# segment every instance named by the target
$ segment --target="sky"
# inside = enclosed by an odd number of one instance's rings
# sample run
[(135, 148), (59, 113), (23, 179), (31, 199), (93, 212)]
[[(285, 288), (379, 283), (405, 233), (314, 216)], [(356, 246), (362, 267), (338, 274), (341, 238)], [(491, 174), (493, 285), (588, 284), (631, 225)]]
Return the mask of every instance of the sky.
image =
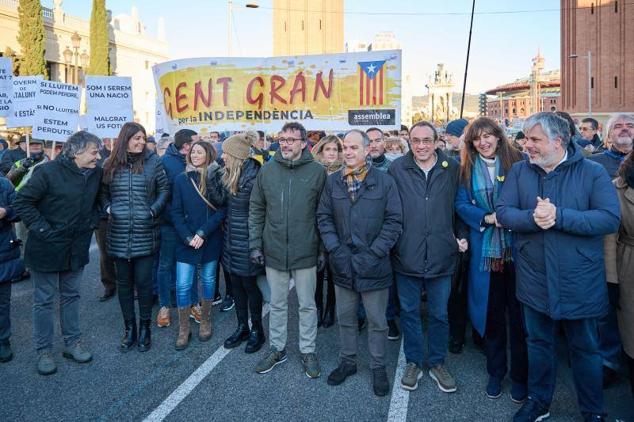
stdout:
[[(403, 66), (402, 74), (411, 76), (415, 95), (425, 95), (424, 84), (440, 62), (454, 75), (455, 91), (462, 91), (472, 0), (447, 0), (443, 1), (423, 0), (344, 0), (344, 41), (370, 41), (377, 32), (392, 31), (402, 46)], [(527, 75), (530, 71), (531, 61), (539, 49), (545, 60), (546, 70), (560, 69), (560, 2), (556, 0), (533, 0), (529, 2), (494, 0), (476, 0), (476, 4), (466, 92), (476, 94)], [(133, 4), (138, 8), (140, 18), (150, 34), (156, 34), (159, 17), (165, 18), (166, 32), (172, 58), (205, 57), (223, 57), (227, 55), (228, 0), (135, 0), (106, 0), (106, 5), (114, 14), (129, 13)], [(273, 0), (233, 0), (233, 51), (235, 56), (258, 57), (272, 55), (272, 12)], [(62, 7), (66, 13), (89, 19), (92, 1), (87, 0), (65, 0)], [(259, 9), (248, 9), (243, 6), (247, 3), (259, 4)], [(44, 0), (43, 5), (51, 7), (54, 0)]]

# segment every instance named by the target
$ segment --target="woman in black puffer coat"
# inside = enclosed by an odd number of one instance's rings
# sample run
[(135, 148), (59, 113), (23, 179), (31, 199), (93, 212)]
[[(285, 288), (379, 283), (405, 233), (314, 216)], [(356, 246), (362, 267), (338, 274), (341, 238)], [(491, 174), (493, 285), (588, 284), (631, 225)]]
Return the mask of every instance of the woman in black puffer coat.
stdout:
[[(232, 289), (238, 322), (238, 328), (224, 343), (225, 348), (236, 348), (244, 341), (248, 339), (245, 353), (256, 353), (266, 341), (261, 321), (262, 317), (262, 295), (255, 280), (257, 276), (264, 273), (264, 268), (253, 263), (249, 257), (249, 231), (248, 227), (249, 203), (252, 188), (260, 168), (260, 163), (249, 157), (251, 146), (258, 138), (257, 133), (247, 132), (232, 136), (223, 143), (223, 159), (226, 163), (224, 182), (230, 194), (228, 204), (224, 236), (223, 263), (225, 270), (229, 272), (232, 282)], [(249, 330), (249, 311), (251, 315), (251, 330)]]
[(140, 318), (138, 340), (138, 351), (148, 351), (151, 345), (150, 328), (153, 290), (152, 279), (152, 271), (154, 259), (159, 247), (159, 216), (169, 198), (169, 182), (158, 155), (146, 148), (146, 133), (144, 127), (134, 122), (128, 122), (123, 126), (109, 158), (105, 163), (101, 197), (104, 211), (108, 213), (110, 219), (107, 236), (107, 253), (115, 259), (118, 296), (125, 324), (125, 333), (120, 345), (120, 350), (125, 352), (131, 349), (137, 341), (137, 329), (134, 305), (134, 287), (138, 292)]

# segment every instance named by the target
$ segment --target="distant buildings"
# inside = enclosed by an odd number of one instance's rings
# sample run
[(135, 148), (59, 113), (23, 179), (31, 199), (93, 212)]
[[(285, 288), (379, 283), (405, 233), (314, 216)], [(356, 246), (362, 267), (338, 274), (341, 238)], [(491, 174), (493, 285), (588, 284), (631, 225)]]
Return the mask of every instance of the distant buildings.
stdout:
[[(111, 68), (114, 75), (131, 76), (132, 82), (135, 120), (143, 124), (150, 133), (154, 131), (155, 115), (155, 90), (152, 66), (157, 63), (169, 60), (168, 49), (163, 22), (159, 21), (157, 37), (149, 36), (139, 18), (137, 9), (133, 6), (130, 15), (118, 15), (110, 19), (110, 56)], [(51, 80), (70, 83), (76, 69), (80, 84), (84, 78), (84, 71), (90, 59), (90, 21), (66, 14), (62, 8), (62, 1), (55, 0), (53, 8), (43, 8), (43, 13), (46, 37), (45, 57), (47, 61), (48, 75)], [(8, 48), (20, 55), (20, 46), (17, 40), (19, 20), (18, 15), (19, 0), (1, 0), (0, 5), (0, 52), (6, 52)], [(68, 64), (64, 57), (64, 52), (68, 49), (73, 49), (77, 54)], [(74, 50), (72, 38), (76, 33), (80, 38), (79, 47)]]
[(543, 111), (556, 111), (561, 109), (560, 100), (560, 74), (559, 70), (544, 72), (544, 60), (540, 53), (532, 60), (533, 64), (530, 76), (487, 90), (486, 115), (501, 120), (523, 119), (536, 112)]
[(344, 27), (343, 0), (273, 0), (273, 56), (280, 56), (339, 53), (344, 51)]
[[(591, 108), (594, 117), (603, 120), (610, 114), (617, 112), (634, 112), (634, 4), (628, 1), (606, 0), (561, 0), (561, 53), (562, 109), (576, 115), (587, 116)], [(588, 59), (591, 59), (591, 73), (588, 79)]]

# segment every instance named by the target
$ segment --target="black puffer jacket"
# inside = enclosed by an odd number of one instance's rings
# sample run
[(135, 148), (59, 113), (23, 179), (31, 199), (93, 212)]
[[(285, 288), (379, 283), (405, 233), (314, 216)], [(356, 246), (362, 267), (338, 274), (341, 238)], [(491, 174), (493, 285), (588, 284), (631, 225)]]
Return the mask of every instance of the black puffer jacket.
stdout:
[(158, 155), (148, 150), (144, 155), (143, 174), (135, 174), (131, 172), (131, 166), (125, 169), (120, 169), (115, 172), (112, 182), (102, 184), (101, 203), (104, 210), (110, 214), (110, 220), (107, 236), (107, 253), (114, 257), (127, 259), (151, 255), (157, 251), (159, 246), (159, 216), (165, 206), (169, 196), (169, 182)]
[(242, 171), (239, 180), (239, 186), (237, 196), (229, 195), (229, 198), (225, 222), (224, 243), (222, 260), (224, 269), (232, 274), (245, 277), (258, 275), (264, 272), (264, 267), (255, 265), (249, 260), (249, 232), (248, 228), (249, 206), (249, 202), (253, 186), (260, 168), (260, 163), (253, 159), (247, 159), (242, 166)]

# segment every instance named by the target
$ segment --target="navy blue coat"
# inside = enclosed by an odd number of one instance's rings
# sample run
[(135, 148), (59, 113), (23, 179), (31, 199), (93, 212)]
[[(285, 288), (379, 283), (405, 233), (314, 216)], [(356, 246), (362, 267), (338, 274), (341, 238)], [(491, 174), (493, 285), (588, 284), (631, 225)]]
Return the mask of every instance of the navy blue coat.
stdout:
[[(170, 191), (172, 191), (176, 177), (185, 171), (186, 165), (186, 159), (185, 155), (181, 154), (173, 143), (169, 145), (161, 159), (164, 168), (169, 181)], [(172, 225), (170, 208), (172, 202), (168, 200), (167, 204), (161, 216), (160, 222), (163, 224)]]
[[(589, 318), (601, 316), (606, 312), (608, 303), (603, 252), (603, 236), (614, 232), (619, 228), (620, 207), (616, 192), (605, 169), (596, 163), (583, 158), (580, 147), (572, 141), (568, 148), (568, 159), (549, 173), (528, 161), (515, 162), (507, 176), (496, 206), (497, 219), (505, 227), (515, 232), (515, 260), (517, 276), (517, 297), (520, 302), (556, 320)], [(538, 196), (549, 199), (557, 208), (555, 226), (548, 230), (541, 230), (532, 219)]]
[(18, 217), (12, 205), (16, 195), (14, 188), (7, 178), (0, 175), (0, 208), (6, 209), (6, 214), (4, 218), (0, 219), (0, 283), (7, 282), (19, 276), (24, 270), (24, 266), (20, 258), (20, 247), (15, 243), (16, 237), (12, 224), (13, 222), (18, 221)]
[(392, 284), (393, 272), (389, 253), (402, 232), (402, 208), (396, 184), (391, 176), (371, 166), (357, 194), (355, 202), (351, 202), (346, 183), (342, 178), (342, 170), (336, 172), (328, 177), (321, 195), (316, 215), (319, 229), (324, 245), (328, 252), (334, 283), (341, 287), (359, 292), (369, 291), (387, 288)]
[[(197, 171), (192, 171), (178, 175), (175, 179), (170, 212), (172, 221), (181, 241), (177, 244), (175, 253), (177, 261), (194, 265), (208, 263), (212, 261), (218, 261), (221, 253), (223, 239), (222, 224), (226, 214), (226, 195), (213, 194), (219, 188), (223, 189), (221, 183), (221, 172), (217, 164), (212, 174), (208, 175), (207, 187), (208, 193), (207, 198), (217, 208), (217, 212), (210, 208), (200, 196), (190, 180), (194, 180), (198, 186), (200, 175)], [(197, 233), (204, 241), (203, 246), (197, 250), (188, 245)]]

